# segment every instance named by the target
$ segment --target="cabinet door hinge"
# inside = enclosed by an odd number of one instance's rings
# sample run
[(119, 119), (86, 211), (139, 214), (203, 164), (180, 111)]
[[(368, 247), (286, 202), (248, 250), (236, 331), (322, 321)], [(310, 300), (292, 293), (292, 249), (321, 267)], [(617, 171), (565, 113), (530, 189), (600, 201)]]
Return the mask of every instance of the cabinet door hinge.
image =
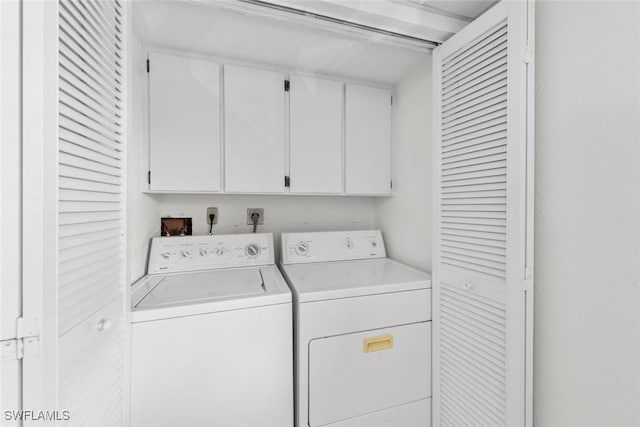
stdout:
[(290, 80), (284, 80), (284, 88), (285, 92), (289, 92), (290, 90)]
[(285, 176), (284, 179), (285, 187), (289, 188), (290, 186), (290, 178), (289, 176)]
[(149, 169), (148, 174), (148, 184), (151, 184), (151, 173)]
[(393, 104), (393, 96), (391, 96), (391, 102), (390, 102), (392, 106)]
[(148, 74), (150, 71), (150, 61), (148, 58), (146, 61), (146, 70)]
[(392, 190), (393, 186), (393, 182), (394, 181), (390, 180), (390, 187)]

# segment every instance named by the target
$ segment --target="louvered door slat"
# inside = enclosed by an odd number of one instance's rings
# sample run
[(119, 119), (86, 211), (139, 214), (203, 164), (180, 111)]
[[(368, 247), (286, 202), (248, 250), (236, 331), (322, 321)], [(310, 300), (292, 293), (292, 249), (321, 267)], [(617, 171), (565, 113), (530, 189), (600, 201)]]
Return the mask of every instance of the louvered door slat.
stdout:
[[(90, 106), (95, 110), (109, 117), (113, 117), (120, 118), (122, 114), (121, 111), (121, 104), (116, 100), (112, 99), (96, 85), (91, 85), (92, 79), (88, 78), (87, 73), (79, 73), (77, 70), (79, 66), (73, 65), (67, 65), (68, 61), (70, 64), (74, 59), (68, 59), (65, 55), (64, 44), (61, 44), (60, 57), (60, 79), (66, 84), (61, 87), (61, 92), (66, 92), (77, 99), (82, 99), (82, 102)], [(80, 80), (84, 74), (85, 74), (85, 80)]]
[(452, 89), (444, 96), (443, 101), (451, 105), (457, 105), (454, 103), (462, 99), (468, 99), (468, 97), (486, 93), (485, 89), (505, 86), (507, 74), (505, 70), (500, 67), (500, 61), (496, 65), (496, 70), (500, 71), (494, 75), (488, 74), (477, 78), (464, 85), (462, 85)]
[[(501, 95), (503, 91), (506, 91), (507, 85), (506, 79), (502, 79), (491, 83), (487, 85), (481, 85), (469, 94), (470, 95), (452, 99), (452, 101), (442, 105), (445, 112), (455, 112), (479, 102)], [(507, 61), (506, 53), (500, 60)]]
[(71, 248), (78, 247), (89, 244), (93, 242), (108, 239), (112, 240), (120, 237), (122, 231), (118, 228), (113, 228), (100, 231), (96, 231), (91, 233), (78, 234), (73, 236), (67, 236), (59, 238), (59, 249), (63, 250)]
[[(478, 57), (477, 52), (486, 52), (488, 48), (490, 48), (496, 45), (496, 39), (500, 42), (506, 41), (506, 34), (503, 28), (499, 27), (489, 31), (488, 31), (479, 38), (474, 43), (459, 51), (449, 55), (447, 61), (442, 65), (443, 70), (451, 70), (454, 66), (458, 66), (462, 63), (467, 63), (471, 60), (477, 60)], [(443, 87), (447, 87), (447, 82), (443, 82)]]
[(531, 258), (525, 250), (532, 241), (525, 236), (528, 207), (523, 203), (530, 188), (526, 179), (529, 159), (527, 150), (529, 110), (528, 86), (525, 47), (532, 23), (528, 21), (527, 3), (502, 1), (434, 51), (434, 68), (436, 105), (435, 136), (436, 158), (434, 254), (434, 367), (433, 421), (435, 426), (458, 426), (505, 427), (530, 425), (531, 418), (524, 408), (531, 402), (526, 383), (525, 335), (530, 330), (525, 327), (525, 265)]
[(95, 159), (71, 154), (60, 151), (59, 158), (59, 162), (67, 166), (82, 169), (93, 171), (102, 174), (115, 177), (122, 177), (122, 171), (115, 166), (106, 165), (100, 161), (96, 161)]
[(70, 286), (79, 281), (87, 281), (97, 271), (102, 271), (106, 269), (110, 269), (117, 268), (120, 261), (117, 257), (114, 259), (104, 260), (100, 260), (94, 263), (88, 268), (74, 270), (68, 274), (64, 274), (60, 276), (60, 285), (62, 288)]
[[(117, 160), (116, 165), (122, 158), (120, 147), (113, 148), (107, 147), (89, 139), (82, 135), (76, 134), (60, 127), (59, 131), (60, 147), (68, 153), (67, 149), (80, 149), (84, 151), (85, 157), (94, 158), (98, 161), (106, 162), (110, 160), (111, 164), (115, 163), (109, 159)], [(96, 158), (90, 151), (103, 155), (102, 157)]]
[(59, 201), (76, 201), (99, 202), (113, 202), (115, 203), (123, 201), (120, 195), (112, 193), (104, 193), (93, 191), (72, 190), (68, 189), (59, 189)]
[(495, 339), (500, 340), (504, 338), (504, 333), (503, 335), (501, 325), (504, 321), (504, 318), (487, 313), (478, 311), (474, 306), (466, 304), (463, 302), (450, 298), (450, 302), (441, 302), (442, 305), (447, 307), (449, 312), (466, 321), (473, 323), (482, 328), (484, 332), (492, 335)]
[(442, 376), (452, 381), (450, 382), (459, 383), (467, 382), (469, 386), (470, 391), (481, 404), (481, 407), (488, 409), (487, 413), (495, 419), (504, 422), (504, 419), (500, 417), (504, 412), (504, 407), (497, 407), (493, 406), (493, 403), (498, 400), (503, 391), (495, 391), (491, 387), (487, 387), (485, 383), (479, 381), (472, 375), (467, 375), (461, 371), (457, 370), (453, 370), (446, 368), (442, 368)]
[(506, 108), (506, 103), (498, 103), (476, 113), (475, 117), (466, 116), (462, 119), (443, 126), (443, 133), (449, 135), (458, 132), (471, 129), (483, 123), (502, 117), (504, 108)]
[(58, 0), (59, 30), (58, 179), (58, 331), (60, 335), (59, 378), (59, 403), (73, 415), (64, 425), (120, 426), (124, 424), (123, 379), (123, 292), (125, 277), (124, 232), (124, 161), (125, 73), (123, 67), (125, 63), (122, 4), (112, 0)]
[[(76, 47), (93, 60), (96, 65), (96, 69), (100, 68), (104, 74), (106, 82), (116, 80), (121, 76), (121, 61), (114, 55), (110, 52), (111, 48), (105, 48), (103, 44), (96, 38), (94, 33), (88, 30), (82, 21), (74, 12), (71, 7), (65, 6), (71, 2), (62, 2), (60, 12), (61, 24), (61, 35), (68, 37), (68, 40), (74, 42)], [(120, 92), (119, 88), (114, 88), (114, 90)]]
[(61, 163), (59, 167), (59, 173), (61, 177), (70, 178), (74, 178), (79, 180), (97, 182), (95, 183), (110, 184), (116, 186), (120, 185), (122, 181), (120, 177), (115, 176), (77, 167), (66, 165)]
[[(506, 383), (504, 373), (501, 368), (474, 351), (474, 350), (459, 344), (448, 339), (444, 338), (441, 343), (441, 350), (447, 357), (447, 361), (442, 366), (461, 371), (474, 372), (486, 382), (495, 388), (501, 389), (506, 391)], [(461, 353), (461, 349), (465, 350), (464, 354)]]
[(113, 135), (104, 134), (102, 129), (99, 127), (95, 127), (90, 123), (83, 121), (79, 122), (65, 115), (62, 111), (59, 120), (60, 127), (70, 132), (88, 139), (109, 148), (116, 149), (120, 146), (117, 141), (117, 136), (111, 137)]
[(120, 229), (121, 223), (117, 220), (113, 221), (107, 221), (87, 223), (74, 223), (60, 226), (58, 236), (61, 237), (66, 237), (80, 235), (84, 234), (89, 235), (94, 232), (99, 232), (111, 229)]
[[(107, 53), (109, 57), (114, 57), (121, 59), (120, 51), (121, 45), (115, 38), (115, 41), (110, 33), (110, 29), (106, 28), (103, 16), (97, 14), (94, 8), (87, 7), (94, 2), (74, 1), (70, 1), (66, 3), (70, 6), (69, 8), (79, 21), (83, 23), (86, 31), (95, 42)], [(112, 29), (114, 24), (110, 23)]]
[[(494, 33), (483, 40), (477, 40), (472, 47), (465, 49), (456, 60), (456, 56), (448, 57), (446, 63), (442, 68), (443, 75), (448, 76), (447, 80), (443, 82), (442, 89), (444, 91), (451, 87), (451, 83), (456, 81), (454, 78), (462, 72), (468, 72), (479, 64), (483, 64), (487, 58), (492, 58), (496, 53), (506, 49), (507, 43), (506, 28), (502, 27), (497, 27)], [(488, 68), (485, 64), (485, 69)]]
[(59, 274), (62, 279), (67, 275), (87, 275), (100, 261), (106, 257), (122, 263), (122, 259), (119, 255), (119, 248), (116, 246), (98, 253), (88, 253), (82, 256), (59, 264)]
[(444, 88), (447, 92), (458, 91), (463, 91), (475, 86), (479, 83), (500, 75), (504, 75), (504, 71), (500, 61), (496, 61), (489, 66), (475, 74), (472, 73), (463, 78), (459, 79), (454, 83), (452, 82), (448, 87)]
[(504, 148), (506, 140), (504, 135), (500, 135), (499, 137), (486, 140), (481, 141), (483, 142), (473, 141), (469, 144), (447, 147), (446, 151), (443, 150), (442, 158), (444, 162), (452, 158), (491, 149)]
[(506, 106), (506, 91), (504, 91), (498, 95), (492, 94), (479, 102), (464, 106), (465, 107), (452, 110), (445, 114), (443, 111), (442, 120), (442, 126), (450, 126), (451, 121), (461, 123), (472, 118), (476, 118), (482, 115), (486, 109), (491, 109), (494, 105), (499, 104)]
[[(113, 75), (109, 75), (109, 61), (96, 57), (92, 54), (94, 46), (87, 44), (85, 40), (74, 38), (74, 34), (62, 31), (60, 41), (60, 45), (61, 61), (59, 65), (62, 66), (68, 65), (67, 69), (73, 74), (74, 70), (81, 70), (76, 74), (73, 75), (77, 78), (82, 78), (93, 82), (101, 88), (101, 90), (115, 93), (116, 95), (113, 101), (119, 102), (123, 99), (117, 95), (118, 91), (109, 87), (105, 82), (111, 82), (120, 83), (120, 77)], [(64, 77), (70, 81), (74, 80), (67, 75)], [(64, 61), (68, 59), (68, 63)]]
[(82, 179), (78, 179), (69, 177), (59, 176), (59, 188), (64, 188), (69, 189), (91, 191), (120, 194), (120, 186), (116, 184), (108, 184), (92, 181)]
[(443, 146), (452, 149), (455, 144), (460, 148), (461, 143), (470, 142), (478, 143), (482, 141), (491, 141), (497, 139), (497, 134), (506, 132), (506, 123), (502, 122), (492, 126), (486, 126), (474, 132), (470, 132), (454, 137), (450, 136), (445, 140), (443, 140)]
[(504, 234), (506, 233), (506, 229), (504, 225), (492, 225), (478, 224), (474, 222), (470, 223), (466, 223), (459, 221), (450, 221), (446, 222), (442, 222), (444, 226), (452, 230), (462, 230), (491, 233)]
[(60, 139), (59, 144), (59, 152), (90, 160), (97, 163), (117, 168), (120, 163), (118, 158), (115, 158), (110, 155), (114, 152), (109, 150), (97, 151), (90, 148)]
[(80, 122), (84, 122), (88, 121), (96, 124), (102, 128), (102, 132), (105, 132), (113, 137), (116, 137), (120, 135), (117, 123), (114, 122), (112, 118), (107, 118), (94, 111), (87, 111), (89, 107), (85, 104), (74, 98), (69, 96), (61, 91), (59, 99), (61, 104), (61, 108), (64, 109), (64, 114), (74, 120)]

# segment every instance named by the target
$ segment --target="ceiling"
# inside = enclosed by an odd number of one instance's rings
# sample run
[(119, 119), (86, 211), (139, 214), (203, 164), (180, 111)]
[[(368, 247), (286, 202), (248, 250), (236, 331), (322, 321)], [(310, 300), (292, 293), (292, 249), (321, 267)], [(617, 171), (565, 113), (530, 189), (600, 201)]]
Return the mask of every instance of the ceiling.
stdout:
[(492, 6), (498, 2), (498, 0), (463, 0), (465, 1), (449, 0), (432, 1), (430, 0), (405, 0), (408, 2), (451, 16), (471, 20), (476, 18)]
[[(222, 0), (169, 0), (162, 1), (134, 0), (133, 5), (133, 24), (136, 35), (145, 46), (208, 55), (227, 59), (273, 66), (281, 68), (390, 84), (395, 84), (416, 68), (430, 66), (429, 49), (422, 43), (367, 31), (347, 29), (338, 24), (319, 22), (308, 14), (303, 16), (272, 11), (252, 1)], [(493, 1), (459, 1), (381, 0), (371, 3), (348, 0), (303, 1), (299, 0), (273, 0), (272, 3), (286, 3), (308, 8), (312, 5), (339, 12), (351, 20), (358, 14), (379, 26), (394, 25), (401, 30), (408, 28), (417, 28), (421, 35), (432, 35), (444, 40), (495, 2)], [(395, 9), (405, 13), (397, 19), (385, 12), (384, 16), (375, 13)], [(359, 4), (366, 4), (366, 10), (355, 9)], [(434, 22), (433, 29), (422, 24)], [(403, 20), (411, 20), (406, 26)]]

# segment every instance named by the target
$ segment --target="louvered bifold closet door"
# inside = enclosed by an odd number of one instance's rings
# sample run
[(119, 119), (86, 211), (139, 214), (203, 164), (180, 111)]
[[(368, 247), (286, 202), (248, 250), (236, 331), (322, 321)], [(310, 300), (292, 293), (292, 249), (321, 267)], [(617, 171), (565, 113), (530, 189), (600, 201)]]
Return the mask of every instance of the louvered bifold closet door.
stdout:
[(123, 293), (125, 277), (124, 234), (124, 109), (125, 103), (124, 58), (124, 9), (120, 1), (106, 0), (59, 0), (59, 14), (59, 195), (58, 309), (59, 315), (59, 395), (60, 407), (71, 411), (70, 425), (87, 426), (114, 426), (123, 424), (123, 362), (124, 358)]
[(528, 110), (532, 104), (527, 94), (528, 71), (527, 66), (528, 8), (526, 2), (501, 2), (434, 51), (434, 68), (436, 107), (436, 189), (434, 283), (434, 426), (523, 426), (529, 423), (527, 386), (526, 294), (529, 281), (525, 274), (528, 265), (527, 240), (527, 152), (530, 141), (527, 128)]

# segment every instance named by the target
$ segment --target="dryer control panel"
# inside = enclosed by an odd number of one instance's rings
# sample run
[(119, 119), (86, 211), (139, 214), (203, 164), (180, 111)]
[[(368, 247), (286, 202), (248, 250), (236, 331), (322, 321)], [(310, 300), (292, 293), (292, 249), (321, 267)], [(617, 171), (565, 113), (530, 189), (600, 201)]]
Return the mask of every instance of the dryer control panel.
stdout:
[(220, 235), (210, 236), (157, 237), (152, 239), (148, 272), (150, 274), (192, 271), (225, 268), (254, 266), (274, 264), (273, 237), (271, 233)]
[(324, 232), (300, 233), (282, 233), (282, 264), (290, 264), (337, 261), (379, 258), (386, 258), (386, 253), (382, 235), (380, 230), (360, 230), (356, 231)]

